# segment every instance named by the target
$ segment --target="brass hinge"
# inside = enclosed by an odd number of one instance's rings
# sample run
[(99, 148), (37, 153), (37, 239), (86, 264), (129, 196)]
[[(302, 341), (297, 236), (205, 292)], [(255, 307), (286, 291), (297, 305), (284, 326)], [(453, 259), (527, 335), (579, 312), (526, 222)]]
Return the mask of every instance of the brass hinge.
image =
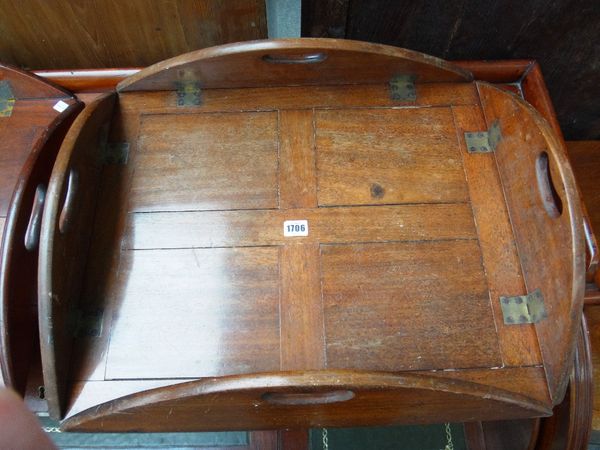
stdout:
[(15, 100), (10, 84), (7, 80), (2, 80), (0, 83), (0, 117), (10, 117), (14, 108)]
[(414, 82), (416, 78), (412, 75), (397, 75), (390, 80), (390, 96), (392, 100), (399, 101), (416, 101), (416, 90)]
[(106, 143), (104, 148), (103, 163), (107, 165), (126, 165), (128, 161), (129, 151), (130, 145), (126, 142), (117, 142), (113, 143)]
[(504, 323), (509, 325), (516, 324), (537, 323), (548, 317), (545, 307), (542, 293), (540, 289), (537, 289), (533, 292), (523, 296), (515, 296), (511, 297), (505, 296), (500, 296), (500, 302), (504, 320)]
[(469, 153), (487, 153), (495, 151), (496, 148), (501, 139), (501, 131), (499, 122), (495, 120), (487, 131), (464, 132), (467, 149)]
[(177, 106), (182, 107), (193, 106), (197, 106), (201, 104), (201, 91), (199, 83), (194, 81), (181, 81), (176, 83), (177, 88), (176, 92), (177, 98)]

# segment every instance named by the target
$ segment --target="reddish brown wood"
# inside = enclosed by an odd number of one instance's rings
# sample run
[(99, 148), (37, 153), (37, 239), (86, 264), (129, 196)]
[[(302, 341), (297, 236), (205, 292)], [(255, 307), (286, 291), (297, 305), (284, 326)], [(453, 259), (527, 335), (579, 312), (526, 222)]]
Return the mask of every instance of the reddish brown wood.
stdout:
[[(454, 405), (448, 416), (457, 421), (465, 420), (473, 408), (478, 409), (483, 420), (491, 420), (506, 414), (522, 417), (547, 414), (548, 410), (541, 404), (504, 391), (466, 382), (433, 380), (426, 375), (396, 375), (367, 372), (331, 371), (327, 372), (289, 372), (285, 374), (267, 374), (250, 377), (232, 377), (191, 382), (137, 394), (93, 408), (63, 422), (64, 429), (118, 431), (138, 430), (142, 427), (159, 431), (212, 430), (270, 428), (281, 428), (292, 424), (297, 427), (348, 426), (400, 423), (430, 423), (436, 419), (438, 405)], [(343, 385), (355, 394), (352, 399), (340, 402), (312, 405), (283, 406), (270, 403), (262, 397), (267, 393), (293, 391), (310, 394), (338, 390)], [(207, 408), (212, 412), (201, 423), (189, 420)], [(232, 410), (237, 410), (235, 420), (228, 420)], [(420, 413), (415, 416), (416, 407)]]
[(452, 63), (472, 73), (475, 79), (485, 81), (492, 83), (519, 83), (535, 61), (529, 60), (510, 60), (468, 60), (452, 61)]
[[(600, 229), (600, 183), (597, 182), (600, 178), (600, 141), (571, 141), (567, 143), (569, 156), (583, 200), (589, 214), (590, 228), (590, 234)], [(596, 267), (596, 286), (600, 289), (600, 281), (598, 272)], [(589, 238), (588, 246), (593, 248), (595, 240)], [(593, 287), (590, 294), (585, 296), (590, 298), (597, 297), (598, 294), (593, 295)], [(590, 273), (589, 282), (593, 282), (593, 273)], [(598, 257), (598, 250), (596, 245), (596, 257)], [(593, 249), (589, 252), (593, 254)]]
[[(470, 81), (472, 77), (470, 73), (439, 59), (412, 51), (378, 44), (330, 39), (285, 40), (257, 41), (219, 46), (193, 52), (158, 63), (139, 72), (118, 85), (118, 91), (161, 90), (174, 90), (176, 83), (185, 82), (199, 83), (203, 88), (210, 89), (216, 88), (253, 87), (326, 84), (388, 83), (392, 77), (400, 74), (415, 75), (418, 82), (447, 82)], [(244, 67), (243, 72), (238, 69)]]
[(591, 349), (591, 360), (593, 368), (593, 384), (594, 388), (593, 397), (592, 429), (595, 431), (600, 430), (600, 307), (593, 305), (587, 306), (586, 304), (585, 314), (589, 328), (589, 334)]
[[(62, 138), (79, 109), (79, 104), (72, 96), (37, 77), (10, 67), (0, 66), (0, 81), (7, 82), (16, 100), (10, 117), (0, 117), (0, 216), (2, 220), (2, 244), (0, 258), (0, 365), (1, 377), (6, 385), (10, 386), (23, 395), (29, 368), (35, 353), (33, 349), (36, 337), (37, 305), (35, 282), (37, 266), (37, 232), (30, 233), (29, 249), (25, 248), (25, 236), (32, 213), (35, 193), (39, 185), (42, 191), (46, 188), (52, 166)], [(61, 112), (53, 108), (60, 99), (67, 108)]]
[(16, 100), (37, 99), (45, 98), (50, 99), (58, 99), (71, 97), (71, 93), (54, 82), (53, 80), (43, 79), (31, 73), (7, 65), (1, 64), (0, 81), (7, 81)]
[[(69, 300), (105, 310), (102, 337), (75, 340), (68, 385), (77, 380), (64, 394), (69, 428), (161, 427), (170, 408), (185, 427), (194, 427), (185, 417), (198, 417), (210, 407), (206, 428), (223, 428), (394, 423), (418, 419), (406, 415), (418, 401), (421, 421), (446, 419), (449, 408), (456, 420), (482, 413), (501, 418), (547, 414), (551, 403), (532, 326), (514, 332), (503, 325), (498, 313), (496, 282), (484, 275), (491, 260), (482, 235), (491, 241), (496, 228), (489, 226), (503, 215), (505, 249), (515, 248), (505, 212), (475, 215), (486, 202), (469, 187), (480, 164), (465, 162), (459, 108), (479, 109), (476, 89), (469, 83), (416, 83), (417, 102), (393, 101), (383, 73), (366, 66), (354, 75), (331, 72), (332, 80), (347, 82), (369, 74), (369, 85), (272, 87), (219, 89), (203, 86), (201, 106), (177, 108), (175, 92), (122, 92), (110, 132), (110, 142), (130, 142), (130, 160), (127, 166), (104, 166), (95, 220), (86, 219), (87, 228), (95, 227), (81, 295)], [(353, 372), (350, 380), (326, 370), (301, 377), (275, 371), (265, 384), (246, 390), (247, 383), (261, 383), (257, 371), (323, 366), (381, 368), (393, 353), (390, 370), (435, 369), (417, 376), (424, 382), (396, 392), (397, 378), (386, 388)], [(274, 398), (331, 399), (331, 392), (359, 392), (347, 401), (283, 411), (268, 402)], [(281, 236), (282, 220), (300, 215), (311, 222), (311, 234), (292, 243)], [(227, 338), (228, 330), (242, 329), (255, 321), (261, 323), (256, 336), (235, 341)], [(273, 369), (273, 323), (279, 319), (278, 367)], [(358, 359), (346, 355), (381, 338), (382, 344)], [(418, 326), (434, 329), (439, 338), (428, 343), (419, 340)], [(531, 340), (521, 352), (511, 348), (510, 339), (521, 334)], [(175, 375), (194, 379), (191, 391), (173, 385)], [(476, 397), (489, 389), (505, 391), (501, 401)], [(287, 73), (285, 83), (295, 81), (287, 67), (264, 73), (268, 84), (276, 72)], [(203, 66), (215, 77), (225, 66), (217, 66), (220, 56)], [(521, 274), (518, 263), (504, 274), (518, 284)], [(428, 124), (417, 134), (402, 122), (417, 125), (416, 116)], [(410, 162), (416, 169), (394, 178), (394, 171)], [(338, 380), (315, 389), (315, 379), (326, 376)], [(431, 297), (416, 298), (421, 285), (433, 289)], [(470, 392), (448, 393), (467, 380)], [(315, 333), (320, 319), (326, 322), (324, 338)], [(384, 299), (390, 308), (377, 310), (374, 298)], [(253, 60), (244, 76), (267, 62)], [(319, 308), (321, 292), (326, 292), (329, 308)], [(355, 178), (343, 171), (360, 161)], [(405, 181), (419, 172), (430, 174), (417, 182)], [(441, 292), (457, 301), (435, 303)], [(472, 338), (451, 337), (462, 327)], [(181, 358), (189, 341), (193, 356)], [(401, 259), (405, 250), (419, 265)], [(411, 201), (429, 201), (429, 205), (406, 205)], [(212, 332), (196, 336), (212, 322)], [(491, 164), (488, 179), (499, 177)], [(222, 383), (235, 380), (236, 387), (224, 388)], [(335, 328), (346, 329), (337, 342)], [(204, 183), (216, 176), (217, 187)], [(294, 70), (294, 77), (313, 69)], [(363, 307), (372, 316), (356, 313)], [(238, 82), (222, 76), (225, 84)], [(435, 159), (442, 151), (447, 161)], [(234, 407), (240, 416), (226, 413)], [(256, 166), (255, 158), (269, 163)], [(252, 190), (238, 187), (254, 183)], [(437, 346), (447, 352), (428, 351)], [(354, 301), (342, 302), (347, 293)]]
[(120, 68), (116, 69), (84, 69), (68, 71), (44, 70), (35, 71), (36, 75), (62, 87), (72, 92), (76, 92), (78, 96), (82, 93), (95, 92), (106, 92), (114, 90), (115, 86), (124, 79), (139, 72), (140, 68)]
[(281, 430), (279, 433), (279, 450), (310, 450), (309, 430), (305, 429), (301, 429), (299, 430)]
[[(544, 296), (545, 305), (549, 318), (536, 324), (536, 328), (552, 397), (555, 405), (561, 402), (568, 383), (568, 377), (571, 369), (575, 342), (582, 310), (585, 281), (585, 258), (584, 239), (581, 227), (581, 203), (579, 195), (562, 140), (532, 107), (517, 97), (484, 83), (478, 83), (484, 111), (488, 125), (498, 120), (503, 137), (507, 136), (497, 147), (495, 153), (516, 240), (528, 292), (540, 289)], [(543, 204), (544, 193), (538, 190), (536, 179), (544, 179), (538, 170), (542, 153), (548, 156), (554, 188), (562, 203), (562, 210), (556, 216)], [(554, 323), (560, 318), (568, 318), (560, 333)], [(518, 151), (522, 156), (519, 160), (512, 156)]]
[[(73, 318), (82, 284), (86, 257), (91, 231), (89, 223), (94, 214), (96, 190), (101, 163), (102, 127), (109, 121), (114, 101), (114, 95), (106, 94), (85, 108), (77, 118), (63, 142), (53, 170), (48, 189), (40, 241), (38, 276), (38, 301), (41, 353), (46, 394), (50, 412), (55, 417), (60, 417), (64, 411), (71, 346), (71, 336), (77, 332), (76, 319)], [(67, 191), (71, 188), (71, 196)]]
[(535, 450), (547, 450), (559, 448), (567, 450), (575, 450), (587, 448), (591, 431), (593, 400), (593, 378), (590, 343), (586, 321), (583, 316), (575, 355), (574, 372), (571, 377), (571, 382), (564, 402), (555, 408), (552, 417), (542, 420), (538, 439)]
[[(502, 184), (496, 168), (495, 158), (492, 154), (470, 155), (466, 145), (464, 133), (487, 129), (481, 109), (477, 107), (467, 106), (452, 107), (457, 130), (457, 138), (460, 144), (466, 178), (468, 182), (472, 210), (475, 221), (490, 291), (490, 297), (494, 299), (509, 292), (525, 292), (525, 285), (521, 272), (518, 252), (514, 240), (507, 209), (504, 202), (490, 202), (489, 198), (501, 198), (503, 194)], [(492, 301), (496, 330), (501, 335), (500, 344), (503, 364), (513, 366), (538, 364), (542, 362), (533, 325), (516, 327), (504, 323), (500, 302)]]
[[(521, 84), (525, 99), (534, 106), (549, 123), (552, 127), (558, 136), (562, 139), (563, 137), (554, 108), (544, 81), (540, 66), (536, 61), (525, 74)], [(595, 220), (590, 218), (590, 214), (597, 215), (597, 211), (589, 212), (585, 201), (581, 197), (582, 211), (584, 221), (586, 244), (586, 269), (588, 280), (592, 280), (597, 269), (600, 259), (600, 255), (598, 249), (598, 244), (593, 230), (600, 225), (593, 226)]]

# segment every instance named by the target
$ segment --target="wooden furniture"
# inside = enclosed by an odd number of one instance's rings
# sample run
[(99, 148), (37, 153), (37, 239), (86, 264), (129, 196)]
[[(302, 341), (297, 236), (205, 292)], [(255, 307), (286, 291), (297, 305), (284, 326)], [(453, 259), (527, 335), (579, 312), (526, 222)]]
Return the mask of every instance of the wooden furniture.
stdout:
[[(120, 83), (117, 95), (109, 92), (88, 103), (66, 136), (54, 168), (43, 218), (39, 289), (41, 342), (45, 389), (51, 413), (63, 420), (64, 429), (99, 430), (182, 430), (354, 425), (548, 416), (565, 391), (582, 307), (585, 262), (579, 198), (538, 69), (530, 65), (521, 85), (505, 86), (518, 76), (515, 62), (493, 72), (487, 64), (462, 63), (463, 69), (420, 54), (377, 45), (336, 41), (302, 40), (242, 44), (199, 51), (147, 69)], [(548, 317), (535, 324), (505, 323), (500, 297), (530, 294), (540, 288)], [(285, 220), (308, 220), (308, 237), (284, 237)], [(496, 146), (494, 153), (470, 153), (465, 141), (487, 132), (479, 146)], [(529, 94), (540, 114), (506, 89)], [(472, 79), (471, 72), (490, 76), (502, 89)]]
[(260, 0), (172, 0), (166, 1), (144, 0), (96, 0), (92, 2), (74, 2), (67, 0), (54, 0), (50, 2), (41, 2), (34, 0), (5, 0), (0, 3), (0, 61), (32, 69), (50, 68), (55, 69), (67, 69), (146, 66), (180, 54), (201, 48), (233, 42), (267, 38), (267, 27), (265, 2)]
[[(120, 83), (118, 102), (108, 93), (87, 106), (67, 135), (55, 165), (43, 218), (39, 287), (41, 332), (53, 339), (41, 341), (46, 392), (51, 413), (60, 417), (69, 412), (64, 427), (118, 429), (252, 428), (441, 420), (451, 411), (455, 420), (478, 413), (493, 418), (545, 415), (564, 393), (582, 300), (583, 242), (579, 201), (560, 138), (536, 111), (515, 97), (484, 83), (472, 83), (468, 72), (411, 52), (360, 43), (309, 40), (238, 45), (206, 50), (158, 64)], [(530, 294), (541, 289), (548, 317), (535, 325), (504, 323), (500, 297)], [(468, 153), (465, 132), (484, 133), (496, 123), (502, 136), (494, 154)], [(307, 220), (308, 237), (284, 237), (287, 220)], [(113, 397), (118, 389), (142, 392), (98, 406), (107, 389)], [(67, 325), (73, 313), (81, 317), (76, 331)], [(109, 122), (108, 139), (98, 145)], [(419, 419), (414, 418), (415, 401), (419, 403)]]
[(35, 76), (7, 66), (0, 66), (0, 234), (2, 238), (0, 263), (0, 382), (11, 386), (23, 395), (27, 376), (33, 354), (37, 354), (37, 291), (36, 287), (37, 253), (44, 200), (52, 166), (62, 139), (82, 105), (69, 93)]

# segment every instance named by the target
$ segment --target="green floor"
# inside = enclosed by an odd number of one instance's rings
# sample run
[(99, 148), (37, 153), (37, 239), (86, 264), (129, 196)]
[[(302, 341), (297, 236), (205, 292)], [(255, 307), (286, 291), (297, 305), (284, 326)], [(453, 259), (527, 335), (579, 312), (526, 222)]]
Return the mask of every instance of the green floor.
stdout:
[[(248, 432), (180, 433), (64, 433), (56, 432), (56, 424), (43, 416), (40, 420), (44, 428), (48, 430), (51, 437), (57, 446), (62, 449), (158, 449), (162, 448), (177, 449), (200, 449), (208, 447), (232, 447), (248, 445)], [(430, 425), (426, 426), (380, 427), (334, 429), (327, 429), (326, 433), (329, 450), (366, 450), (370, 449), (385, 450), (443, 450), (448, 442), (445, 425)], [(466, 450), (462, 424), (452, 424), (450, 430), (454, 450)], [(310, 450), (323, 450), (323, 429), (315, 429), (310, 432)]]

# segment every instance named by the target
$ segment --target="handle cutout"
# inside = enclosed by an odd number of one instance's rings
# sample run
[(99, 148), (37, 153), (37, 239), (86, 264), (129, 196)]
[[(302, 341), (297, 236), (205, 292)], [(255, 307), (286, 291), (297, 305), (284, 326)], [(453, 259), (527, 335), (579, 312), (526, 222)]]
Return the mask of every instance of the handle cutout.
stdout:
[(24, 246), (29, 251), (33, 251), (38, 247), (39, 243), (43, 210), (46, 196), (46, 186), (40, 183), (36, 188), (33, 201), (32, 210), (26, 230), (24, 238)]
[(558, 192), (556, 191), (549, 166), (549, 160), (547, 152), (543, 151), (538, 157), (536, 161), (536, 173), (537, 183), (543, 205), (548, 215), (553, 218), (557, 218), (562, 214), (563, 204)]
[(309, 64), (318, 63), (322, 62), (327, 59), (327, 55), (324, 53), (318, 52), (320, 53), (298, 54), (285, 55), (267, 54), (262, 57), (263, 61), (270, 63), (277, 64)]
[(69, 229), (73, 220), (76, 196), (78, 190), (79, 180), (79, 174), (74, 168), (69, 171), (67, 191), (65, 198), (65, 202), (59, 218), (59, 230), (62, 234), (66, 233)]
[(344, 402), (354, 398), (355, 394), (349, 390), (335, 390), (337, 391), (321, 392), (295, 393), (280, 393), (270, 392), (266, 393), (261, 396), (262, 400), (274, 405), (314, 405)]

